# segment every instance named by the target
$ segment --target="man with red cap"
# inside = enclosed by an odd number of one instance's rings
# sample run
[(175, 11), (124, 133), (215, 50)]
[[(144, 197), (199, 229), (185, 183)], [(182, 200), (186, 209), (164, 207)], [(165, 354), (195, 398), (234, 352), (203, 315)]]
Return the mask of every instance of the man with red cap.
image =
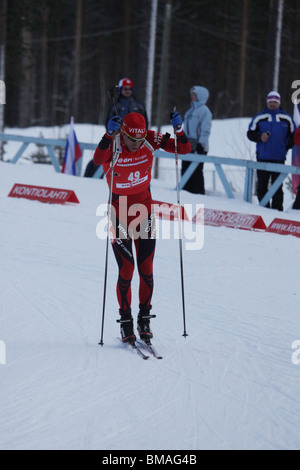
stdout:
[[(119, 92), (116, 103), (117, 107), (118, 114), (123, 120), (126, 114), (133, 112), (138, 113), (143, 115), (145, 119), (146, 124), (146, 128), (148, 128), (148, 118), (146, 110), (144, 105), (136, 99), (134, 82), (129, 78), (124, 78), (119, 81), (118, 88)], [(111, 105), (108, 111), (105, 123), (107, 129), (108, 122), (110, 118), (116, 115), (116, 110), (114, 105)]]
[[(103, 166), (109, 187), (111, 180), (111, 163), (113, 156), (113, 139), (120, 131), (120, 154), (113, 168), (112, 207), (112, 228), (114, 233), (112, 242), (112, 246), (119, 269), (119, 273), (117, 285), (117, 295), (119, 307), (122, 342), (134, 342), (136, 338), (134, 331), (133, 318), (131, 312), (131, 283), (134, 271), (133, 240), (136, 248), (136, 258), (139, 275), (139, 310), (137, 322), (137, 328), (141, 339), (150, 340), (153, 336), (150, 327), (150, 319), (154, 317), (150, 314), (153, 289), (153, 261), (155, 249), (155, 222), (152, 207), (153, 203), (150, 188), (154, 149), (161, 149), (173, 153), (175, 152), (175, 140), (168, 134), (163, 134), (151, 130), (147, 131), (144, 117), (137, 113), (129, 113), (124, 118), (123, 125), (120, 116), (113, 117), (108, 121), (107, 131), (100, 141), (93, 158), (95, 164)], [(183, 130), (182, 120), (178, 112), (173, 112), (171, 116), (171, 122), (177, 134), (178, 153), (183, 154), (191, 153), (191, 146)]]
[[(146, 128), (148, 128), (148, 118), (146, 110), (144, 105), (136, 99), (134, 82), (129, 78), (124, 78), (119, 81), (118, 88), (119, 93), (117, 98), (116, 105), (112, 104), (109, 109), (106, 118), (105, 123), (106, 129), (110, 118), (116, 115), (116, 107), (117, 109), (117, 113), (123, 120), (126, 115), (133, 112), (141, 114), (144, 116), (146, 124)], [(86, 168), (84, 176), (89, 177), (93, 177), (93, 176), (97, 170), (97, 166), (94, 163), (92, 159), (88, 164)]]

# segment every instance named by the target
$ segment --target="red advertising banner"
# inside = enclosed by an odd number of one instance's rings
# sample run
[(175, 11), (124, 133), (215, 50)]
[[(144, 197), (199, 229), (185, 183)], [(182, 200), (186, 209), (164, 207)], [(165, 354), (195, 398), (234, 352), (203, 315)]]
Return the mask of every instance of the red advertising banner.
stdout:
[(242, 229), (247, 230), (265, 230), (266, 226), (261, 216), (240, 213), (204, 208), (199, 210), (193, 219), (193, 223), (201, 223), (205, 225), (214, 226), (226, 226), (232, 228)]
[[(156, 216), (162, 219), (169, 220), (178, 220), (179, 213), (178, 212), (178, 205), (159, 201), (153, 201), (154, 208)], [(181, 220), (184, 220), (189, 221), (189, 218), (183, 206), (181, 206)]]
[(31, 200), (37, 200), (44, 203), (62, 204), (69, 203), (80, 203), (74, 191), (70, 190), (37, 186), (28, 185), (22, 184), (15, 184), (7, 197), (24, 198)]
[(300, 222), (289, 220), (276, 218), (273, 221), (266, 230), (268, 232), (275, 233), (283, 235), (292, 235), (300, 238)]

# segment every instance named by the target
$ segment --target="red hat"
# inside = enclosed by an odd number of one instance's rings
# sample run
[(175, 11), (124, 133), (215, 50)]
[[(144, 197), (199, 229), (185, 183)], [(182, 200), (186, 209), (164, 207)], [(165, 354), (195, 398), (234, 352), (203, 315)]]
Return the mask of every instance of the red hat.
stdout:
[(136, 140), (141, 140), (145, 138), (147, 133), (146, 129), (146, 125), (144, 116), (138, 113), (128, 113), (124, 118), (123, 123), (122, 130), (127, 136), (132, 138)]
[(134, 82), (129, 78), (124, 78), (120, 80), (118, 85), (119, 89), (120, 92), (122, 88), (123, 87), (127, 86), (132, 88), (133, 90), (134, 86)]

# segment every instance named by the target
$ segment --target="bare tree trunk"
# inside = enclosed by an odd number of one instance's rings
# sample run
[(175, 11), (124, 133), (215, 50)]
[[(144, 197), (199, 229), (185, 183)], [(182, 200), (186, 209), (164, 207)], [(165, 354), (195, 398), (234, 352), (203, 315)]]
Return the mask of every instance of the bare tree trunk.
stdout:
[(280, 63), (281, 53), (281, 46), (282, 26), (283, 16), (284, 0), (278, 0), (277, 11), (276, 37), (275, 50), (274, 64), (273, 83), (273, 89), (277, 91), (278, 90), (279, 80)]
[(269, 9), (269, 26), (267, 40), (267, 56), (265, 74), (265, 94), (276, 86), (278, 86), (278, 82), (276, 83), (275, 76), (277, 72), (275, 70), (278, 65), (278, 63), (275, 67), (275, 58), (277, 53), (278, 43), (278, 12), (279, 14), (278, 7), (282, 0), (270, 0)]
[[(218, 82), (217, 90), (219, 90), (215, 101), (214, 114), (215, 118), (221, 118), (225, 116), (228, 109), (229, 92), (228, 87), (229, 89), (228, 66), (228, 49), (226, 41), (222, 40), (224, 41), (219, 41), (218, 46), (217, 77), (217, 84)], [(222, 18), (221, 32), (224, 37), (227, 37), (229, 29), (228, 19), (230, 15), (229, 14), (230, 5), (228, 2), (224, 2), (223, 5), (222, 14), (221, 18)]]
[(52, 80), (51, 104), (51, 125), (55, 125), (53, 124), (56, 123), (57, 118), (58, 96), (58, 87), (59, 65), (59, 45), (57, 42), (55, 45), (54, 63), (53, 67)]
[(21, 72), (22, 76), (22, 80), (20, 88), (19, 117), (19, 127), (26, 127), (30, 125), (31, 121), (31, 116), (32, 112), (31, 105), (31, 85), (32, 69), (31, 71), (32, 63), (32, 34), (24, 28), (22, 30), (22, 46), (23, 50), (22, 59), (22, 68)]
[(48, 47), (46, 27), (48, 22), (48, 8), (45, 4), (43, 11), (43, 22), (42, 45), (41, 70), (41, 91), (40, 89), (41, 97), (41, 108), (40, 112), (41, 122), (44, 126), (49, 124), (48, 97), (48, 92), (47, 94), (48, 88), (47, 84), (48, 70)]
[(241, 34), (241, 38), (240, 61), (240, 78), (239, 101), (239, 115), (241, 118), (244, 114), (244, 103), (245, 93), (246, 71), (246, 55), (247, 49), (248, 27), (249, 5), (249, 0), (242, 0), (242, 21), (241, 25), (242, 29)]
[(157, 122), (158, 130), (159, 132), (163, 121), (163, 117), (162, 115), (165, 103), (165, 94), (167, 78), (168, 68), (168, 63), (169, 45), (171, 25), (172, 0), (168, 0), (166, 4), (165, 10), (165, 14), (163, 35), (163, 39), (161, 55), (160, 66), (160, 75), (158, 96), (157, 117)]
[(80, 77), (81, 55), (81, 46), (82, 24), (82, 0), (77, 0), (77, 18), (76, 27), (75, 50), (75, 61), (74, 92), (74, 109), (73, 107), (74, 118), (78, 120), (79, 116), (80, 89)]
[[(4, 107), (6, 103), (6, 96), (5, 75), (5, 56), (6, 34), (6, 22), (7, 4), (7, 0), (3, 0), (0, 4), (0, 132), (2, 133), (4, 130)], [(0, 141), (0, 160), (3, 160), (3, 141)]]
[(152, 0), (151, 11), (150, 31), (149, 36), (148, 62), (147, 72), (146, 95), (146, 108), (149, 121), (149, 128), (151, 127), (152, 119), (152, 105), (153, 85), (154, 77), (155, 55), (155, 46), (156, 32), (157, 12), (157, 8), (158, 0)]
[(124, 48), (123, 64), (124, 70), (125, 75), (127, 76), (130, 69), (130, 23), (131, 9), (130, 5), (131, 1), (130, 0), (126, 0), (125, 2), (124, 9), (124, 23), (126, 27), (123, 40)]
[[(105, 81), (105, 77), (103, 72), (101, 72), (100, 75), (100, 103), (106, 103), (107, 95), (107, 85)], [(98, 124), (104, 124), (105, 122), (106, 114), (106, 110), (104, 105), (100, 106), (100, 109), (98, 117)]]
[[(163, 112), (166, 101), (165, 99), (167, 78), (168, 66), (168, 56), (171, 24), (172, 4), (172, 0), (168, 0), (165, 9), (164, 29), (163, 34), (163, 39), (161, 56), (160, 67), (160, 75), (158, 96), (157, 117), (157, 127), (159, 133), (163, 120)], [(156, 158), (154, 169), (154, 178), (159, 178), (158, 160)]]

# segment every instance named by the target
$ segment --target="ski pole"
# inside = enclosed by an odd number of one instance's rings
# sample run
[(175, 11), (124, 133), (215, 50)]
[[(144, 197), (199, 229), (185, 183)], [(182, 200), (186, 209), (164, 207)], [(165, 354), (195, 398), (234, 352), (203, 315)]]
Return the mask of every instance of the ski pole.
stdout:
[[(102, 316), (101, 335), (99, 345), (103, 346), (104, 344), (103, 340), (104, 328), (104, 324), (106, 301), (107, 282), (108, 266), (109, 240), (110, 236), (111, 211), (112, 203), (113, 174), (113, 169), (118, 159), (120, 151), (120, 135), (113, 133), (113, 156), (110, 167), (111, 174), (110, 179), (109, 197), (108, 208), (108, 225), (106, 243), (105, 267), (104, 280), (103, 297)], [(114, 87), (109, 90), (109, 95), (113, 100), (115, 108), (117, 114), (117, 108), (115, 98), (115, 93), (116, 87)]]
[(114, 101), (113, 102), (115, 109), (116, 115), (118, 115), (117, 103), (116, 100), (115, 93), (118, 88), (118, 85), (114, 85), (116, 86), (111, 87), (108, 93), (109, 93), (110, 98)]
[(106, 302), (107, 281), (108, 265), (109, 242), (110, 234), (111, 215), (112, 207), (112, 199), (113, 177), (113, 170), (114, 166), (117, 161), (119, 156), (120, 150), (119, 134), (113, 137), (113, 158), (111, 162), (111, 166), (110, 171), (111, 169), (110, 184), (109, 192), (108, 215), (108, 225), (106, 243), (105, 269), (104, 278), (103, 298), (102, 315), (101, 337), (100, 340), (99, 345), (103, 346), (104, 345), (103, 341), (104, 325), (105, 312)]
[[(179, 179), (179, 168), (178, 161), (177, 138), (176, 129), (174, 126), (175, 155), (176, 175), (177, 201), (178, 207), (178, 217), (179, 239), (180, 265), (181, 275), (181, 284), (182, 298), (183, 320), (183, 324), (184, 330), (182, 336), (187, 337), (188, 335), (186, 331), (186, 322), (185, 305), (184, 282), (183, 260), (182, 237), (182, 228), (181, 207), (180, 202)], [(176, 106), (173, 111), (176, 112)]]

